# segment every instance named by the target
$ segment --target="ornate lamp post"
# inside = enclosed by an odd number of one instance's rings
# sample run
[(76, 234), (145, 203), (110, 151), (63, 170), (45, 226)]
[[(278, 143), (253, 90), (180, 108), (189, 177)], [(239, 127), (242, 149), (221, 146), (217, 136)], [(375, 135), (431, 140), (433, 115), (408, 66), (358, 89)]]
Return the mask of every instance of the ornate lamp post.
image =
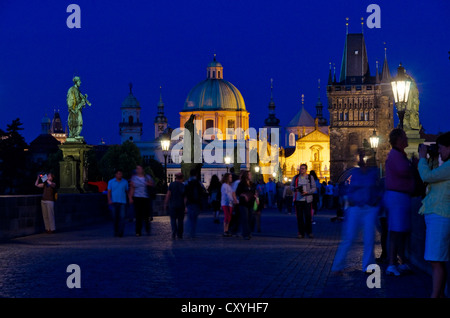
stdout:
[(227, 174), (229, 171), (229, 165), (231, 162), (231, 158), (229, 156), (225, 156), (227, 157), (224, 157), (224, 161), (226, 165), (227, 170)]
[(378, 147), (379, 141), (379, 136), (377, 136), (376, 131), (374, 128), (372, 136), (369, 138), (371, 147), (374, 153), (374, 158), (375, 164), (376, 166), (376, 152)]
[(170, 146), (170, 140), (163, 138), (161, 141), (161, 148), (163, 152), (164, 157), (165, 169), (165, 185), (167, 185), (167, 159)]
[(400, 122), (400, 128), (403, 129), (403, 123), (404, 115), (406, 110), (409, 94), (411, 82), (407, 76), (404, 68), (401, 63), (400, 64), (397, 70), (397, 76), (392, 80), (391, 84), (398, 115)]

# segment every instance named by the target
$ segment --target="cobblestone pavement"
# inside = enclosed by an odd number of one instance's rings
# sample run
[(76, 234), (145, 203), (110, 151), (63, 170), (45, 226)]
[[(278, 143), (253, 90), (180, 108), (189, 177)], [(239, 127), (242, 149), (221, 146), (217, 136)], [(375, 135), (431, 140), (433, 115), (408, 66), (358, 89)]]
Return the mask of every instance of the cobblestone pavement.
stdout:
[[(361, 272), (362, 242), (357, 242), (348, 258), (350, 267), (341, 275), (333, 275), (330, 270), (340, 238), (342, 223), (329, 222), (335, 211), (324, 211), (315, 216), (314, 238), (297, 239), (295, 215), (280, 213), (274, 209), (263, 210), (260, 233), (254, 233), (250, 241), (239, 237), (222, 237), (223, 224), (213, 224), (212, 213), (205, 212), (198, 217), (197, 238), (171, 239), (169, 218), (165, 216), (154, 217), (151, 236), (134, 236), (134, 222), (127, 222), (124, 238), (112, 237), (112, 222), (104, 223), (52, 234), (40, 234), (14, 239), (0, 244), (0, 297), (39, 298), (55, 297), (76, 298), (275, 298), (402, 298), (406, 297), (427, 298), (431, 290), (431, 277), (417, 269), (411, 275), (400, 277), (385, 276), (382, 264), (381, 288), (368, 288), (366, 284), (367, 275)], [(66, 282), (69, 275), (66, 271), (68, 264), (78, 264), (81, 270), (81, 288), (68, 289)], [(379, 254), (379, 239), (375, 250)]]

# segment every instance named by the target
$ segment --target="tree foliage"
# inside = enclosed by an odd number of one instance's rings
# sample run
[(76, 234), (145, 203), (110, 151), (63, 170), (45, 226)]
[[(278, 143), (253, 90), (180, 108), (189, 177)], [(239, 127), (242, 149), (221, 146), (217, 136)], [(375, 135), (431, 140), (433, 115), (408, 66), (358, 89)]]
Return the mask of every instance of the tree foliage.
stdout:
[(114, 178), (114, 171), (118, 169), (122, 170), (124, 178), (129, 179), (132, 175), (133, 170), (135, 169), (137, 164), (142, 164), (142, 158), (139, 149), (133, 142), (127, 141), (120, 145), (114, 145), (110, 147), (104, 156), (100, 159), (99, 164), (99, 169), (105, 181)]
[(6, 131), (0, 130), (0, 193), (12, 194), (13, 193), (20, 193), (21, 184), (25, 178), (26, 174), (26, 162), (28, 146), (20, 132), (23, 128), (19, 118), (17, 118), (8, 125)]

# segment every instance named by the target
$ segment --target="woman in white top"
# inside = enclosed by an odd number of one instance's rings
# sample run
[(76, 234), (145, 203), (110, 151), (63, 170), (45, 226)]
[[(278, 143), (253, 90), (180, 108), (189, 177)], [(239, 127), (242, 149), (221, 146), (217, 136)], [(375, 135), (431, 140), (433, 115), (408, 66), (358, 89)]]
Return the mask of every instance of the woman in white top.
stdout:
[(235, 203), (233, 197), (233, 190), (231, 186), (232, 178), (231, 173), (227, 173), (223, 175), (222, 181), (221, 192), (221, 204), (224, 214), (224, 233), (223, 235), (227, 237), (231, 236), (229, 232), (229, 225), (231, 220), (233, 204)]

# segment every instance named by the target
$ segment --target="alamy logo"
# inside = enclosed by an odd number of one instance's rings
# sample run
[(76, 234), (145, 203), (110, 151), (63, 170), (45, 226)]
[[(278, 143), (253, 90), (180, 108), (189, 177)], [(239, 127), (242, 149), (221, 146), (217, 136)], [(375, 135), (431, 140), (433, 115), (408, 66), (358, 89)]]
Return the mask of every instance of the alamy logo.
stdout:
[(67, 13), (71, 13), (67, 18), (66, 23), (67, 27), (72, 29), (75, 28), (81, 28), (81, 9), (79, 5), (75, 4), (71, 4), (67, 7), (66, 11)]
[(208, 128), (203, 132), (201, 120), (194, 120), (193, 133), (189, 130), (184, 128), (177, 128), (172, 131), (171, 140), (176, 141), (171, 150), (171, 154), (172, 160), (176, 163), (224, 163), (224, 157), (234, 158), (231, 163), (261, 163), (261, 173), (269, 174), (273, 172), (274, 167), (278, 164), (279, 148), (279, 129), (270, 129), (270, 137), (268, 128), (260, 128), (259, 131), (251, 127), (244, 131), (242, 128), (227, 128), (225, 135), (220, 129), (214, 128)]
[(81, 288), (81, 270), (79, 265), (75, 264), (69, 264), (66, 270), (67, 273), (71, 273), (68, 277), (66, 281), (66, 283), (67, 287), (71, 289), (76, 288)]
[(366, 283), (367, 287), (371, 289), (376, 288), (381, 288), (381, 270), (379, 265), (375, 264), (370, 264), (367, 268), (367, 272), (373, 272), (368, 277), (366, 281)]
[(370, 4), (369, 6), (368, 4), (366, 11), (368, 13), (372, 13), (368, 16), (367, 21), (367, 27), (371, 29), (374, 28), (381, 28), (381, 10), (379, 5), (375, 4)]

